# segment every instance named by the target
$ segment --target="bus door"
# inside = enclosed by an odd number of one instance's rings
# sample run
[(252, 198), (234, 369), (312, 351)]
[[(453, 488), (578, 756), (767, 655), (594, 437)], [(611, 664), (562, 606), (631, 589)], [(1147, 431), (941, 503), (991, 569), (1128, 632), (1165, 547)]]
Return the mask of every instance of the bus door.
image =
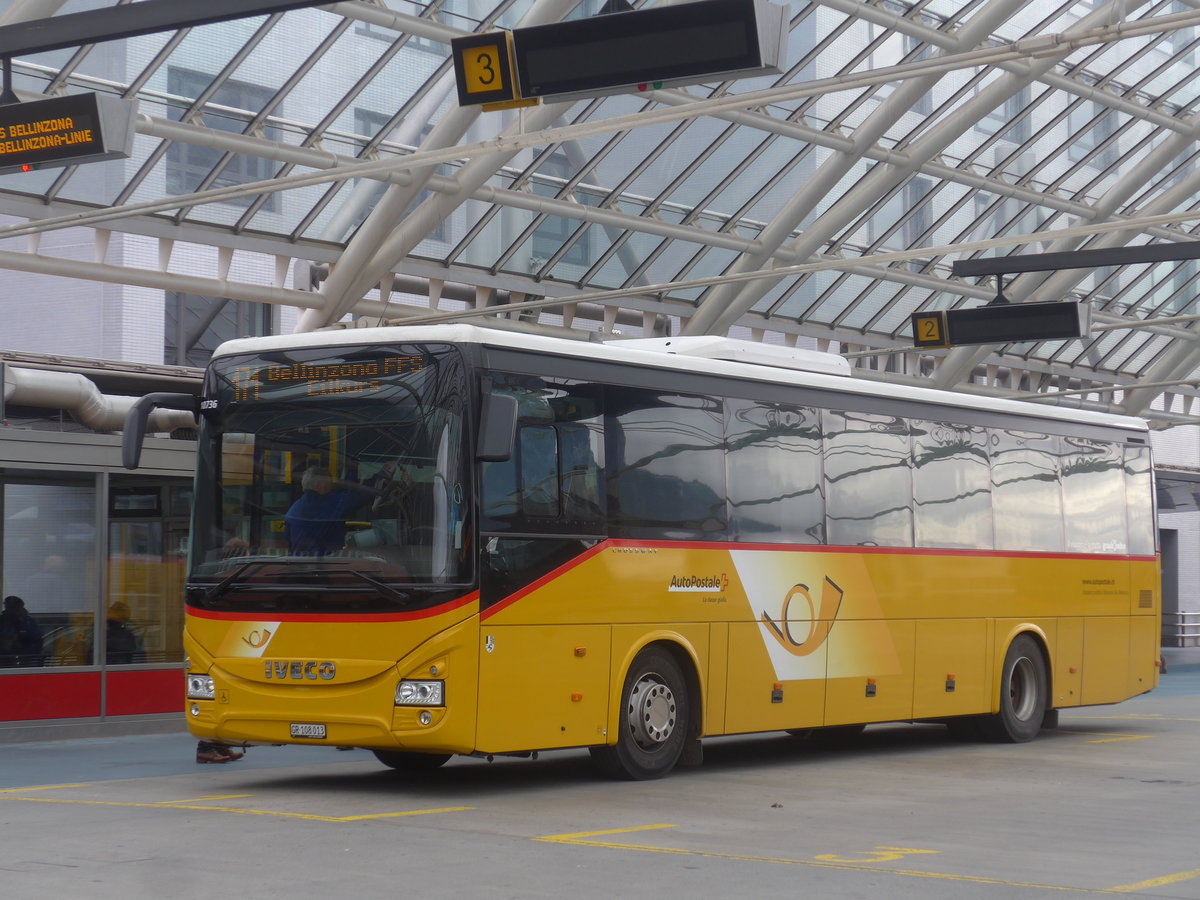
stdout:
[(480, 561), (481, 613), (477, 748), (485, 752), (590, 745), (605, 741), (609, 672), (609, 626), (605, 619), (602, 585), (594, 585), (589, 551), (603, 540), (602, 433), (595, 397), (580, 394), (578, 387), (536, 378), (496, 378), (496, 391), (508, 391), (518, 399), (518, 425), (510, 458), (482, 463)]

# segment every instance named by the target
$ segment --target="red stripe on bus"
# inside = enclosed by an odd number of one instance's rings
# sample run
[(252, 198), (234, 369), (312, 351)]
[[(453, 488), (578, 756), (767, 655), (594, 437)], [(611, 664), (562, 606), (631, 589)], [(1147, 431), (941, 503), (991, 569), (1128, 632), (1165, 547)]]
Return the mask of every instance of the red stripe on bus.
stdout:
[(613, 547), (678, 549), (714, 549), (732, 551), (742, 550), (788, 552), (923, 556), (946, 557), (972, 557), (1026, 559), (1032, 558), (1055, 559), (1125, 561), (1156, 561), (1157, 557), (1152, 555), (1106, 554), (1060, 551), (1007, 551), (972, 549), (803, 544), (706, 542), (702, 541), (641, 541), (625, 539), (613, 539), (604, 543)]
[(479, 591), (475, 590), (459, 598), (431, 608), (409, 612), (370, 614), (239, 612), (214, 611), (188, 607), (187, 614), (199, 618), (226, 621), (263, 621), (332, 623), (368, 622), (372, 623), (410, 621), (431, 618), (460, 609), (479, 600)]
[(945, 557), (970, 557), (1024, 559), (1062, 559), (1139, 562), (1157, 562), (1156, 556), (1027, 551), (997, 551), (939, 548), (916, 548), (796, 544), (736, 543), (689, 541), (642, 541), (626, 539), (608, 539), (598, 544), (481, 612), (480, 619), (484, 621), (609, 548), (751, 551), (882, 555), (886, 554), (910, 556)]
[(615, 545), (613, 541), (606, 540), (587, 550), (521, 589), (486, 609), (481, 611), (480, 618), (482, 622), (538, 589), (560, 577), (565, 573), (589, 560), (607, 548)]

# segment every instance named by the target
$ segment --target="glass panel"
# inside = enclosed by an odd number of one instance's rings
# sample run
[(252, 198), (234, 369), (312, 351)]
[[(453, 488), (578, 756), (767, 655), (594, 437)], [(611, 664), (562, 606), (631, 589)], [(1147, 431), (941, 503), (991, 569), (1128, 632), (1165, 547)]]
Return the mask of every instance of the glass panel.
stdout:
[[(419, 599), (386, 586), (393, 583), (444, 584), (469, 576), (465, 518), (470, 505), (463, 407), (467, 393), (461, 359), (454, 349), (395, 344), (387, 347), (345, 347), (339, 356), (327, 350), (282, 351), (264, 356), (219, 359), (206, 391), (191, 568), (193, 581), (216, 583), (204, 597), (198, 591), (193, 601), (208, 604), (267, 605), (272, 609), (411, 609)], [(257, 592), (247, 595), (234, 588), (254, 583)]]
[(558, 454), (555, 430), (550, 427), (524, 427), (519, 434), (519, 457), (521, 465), (522, 495), (522, 513), (532, 516), (555, 516), (559, 511), (558, 474)]
[(1125, 511), (1125, 478), (1122, 466), (1122, 447), (1111, 444), (1077, 438), (1064, 438), (1063, 442), (1062, 479), (1066, 533), (1066, 549), (1071, 552), (1124, 554), (1127, 550)]
[(725, 536), (726, 506), (721, 402), (713, 398), (670, 394), (631, 388), (612, 388), (607, 393), (606, 439), (611, 463), (609, 493), (613, 536), (670, 539), (717, 539)]
[[(541, 533), (604, 533), (601, 482), (603, 457), (598, 386), (585, 383), (555, 382), (531, 376), (494, 375), (493, 392), (516, 397), (521, 424), (513, 459), (483, 465), (484, 530)], [(518, 484), (516, 475), (518, 468), (522, 475)]]
[(29, 484), (11, 483), (4, 485), (4, 594), (21, 602), (5, 602), (3, 629), (3, 665), (40, 666), (86, 665), (91, 663), (97, 593), (96, 516), (94, 484)]
[(824, 411), (826, 493), (828, 508), (829, 543), (847, 545), (913, 546), (912, 488), (908, 425), (903, 420), (880, 414), (831, 411)]
[(992, 549), (993, 543), (987, 434), (985, 429), (944, 423), (913, 421), (913, 475), (916, 546), (923, 547)]
[(114, 475), (110, 488), (109, 559), (103, 660), (108, 664), (178, 662), (183, 659), (182, 643), (185, 553), (190, 485), (180, 479), (170, 480)]
[(992, 489), (996, 548), (1002, 550), (1049, 551), (1062, 550), (1064, 546), (1061, 493), (1058, 487), (1059, 473), (1059, 438), (1031, 432), (996, 430), (992, 432)]
[(1150, 450), (1144, 447), (1125, 446), (1126, 505), (1129, 540), (1128, 552), (1133, 555), (1152, 556), (1156, 550), (1152, 476)]
[(727, 467), (732, 528), (737, 539), (745, 541), (823, 543), (825, 509), (822, 487), (821, 432), (818, 414), (811, 409), (730, 399), (726, 404), (727, 422)]

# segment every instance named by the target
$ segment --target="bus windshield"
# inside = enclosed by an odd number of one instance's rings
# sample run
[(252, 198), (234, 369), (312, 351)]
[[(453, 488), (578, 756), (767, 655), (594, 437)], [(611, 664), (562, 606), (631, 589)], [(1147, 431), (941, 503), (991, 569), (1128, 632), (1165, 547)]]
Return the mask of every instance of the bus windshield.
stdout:
[(461, 355), (449, 346), (400, 345), (289, 350), (217, 358), (210, 367), (204, 393), (189, 574), (188, 604), (207, 608), (267, 611), (409, 610), (436, 601), (437, 589), (469, 583), (472, 573), (467, 554), (468, 464), (464, 418), (467, 387)]

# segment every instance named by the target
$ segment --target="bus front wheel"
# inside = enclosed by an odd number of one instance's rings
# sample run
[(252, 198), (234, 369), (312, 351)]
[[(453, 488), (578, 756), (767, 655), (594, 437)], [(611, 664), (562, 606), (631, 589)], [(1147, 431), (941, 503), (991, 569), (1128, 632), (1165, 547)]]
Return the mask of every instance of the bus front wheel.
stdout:
[(646, 780), (666, 776), (680, 759), (690, 729), (690, 710), (687, 682), (676, 660), (667, 651), (651, 646), (637, 655), (626, 676), (622, 691), (617, 741), (615, 745), (590, 748), (593, 758), (604, 775), (629, 780)]
[(430, 754), (400, 751), (372, 750), (375, 757), (383, 764), (398, 771), (411, 773), (428, 772), (440, 767), (450, 759), (450, 754)]
[(1048, 677), (1044, 658), (1037, 642), (1028, 635), (1019, 635), (1010, 645), (1005, 657), (1001, 677), (999, 713), (981, 718), (979, 725), (984, 737), (997, 742), (1024, 742), (1034, 739), (1041, 729), (1048, 705)]

